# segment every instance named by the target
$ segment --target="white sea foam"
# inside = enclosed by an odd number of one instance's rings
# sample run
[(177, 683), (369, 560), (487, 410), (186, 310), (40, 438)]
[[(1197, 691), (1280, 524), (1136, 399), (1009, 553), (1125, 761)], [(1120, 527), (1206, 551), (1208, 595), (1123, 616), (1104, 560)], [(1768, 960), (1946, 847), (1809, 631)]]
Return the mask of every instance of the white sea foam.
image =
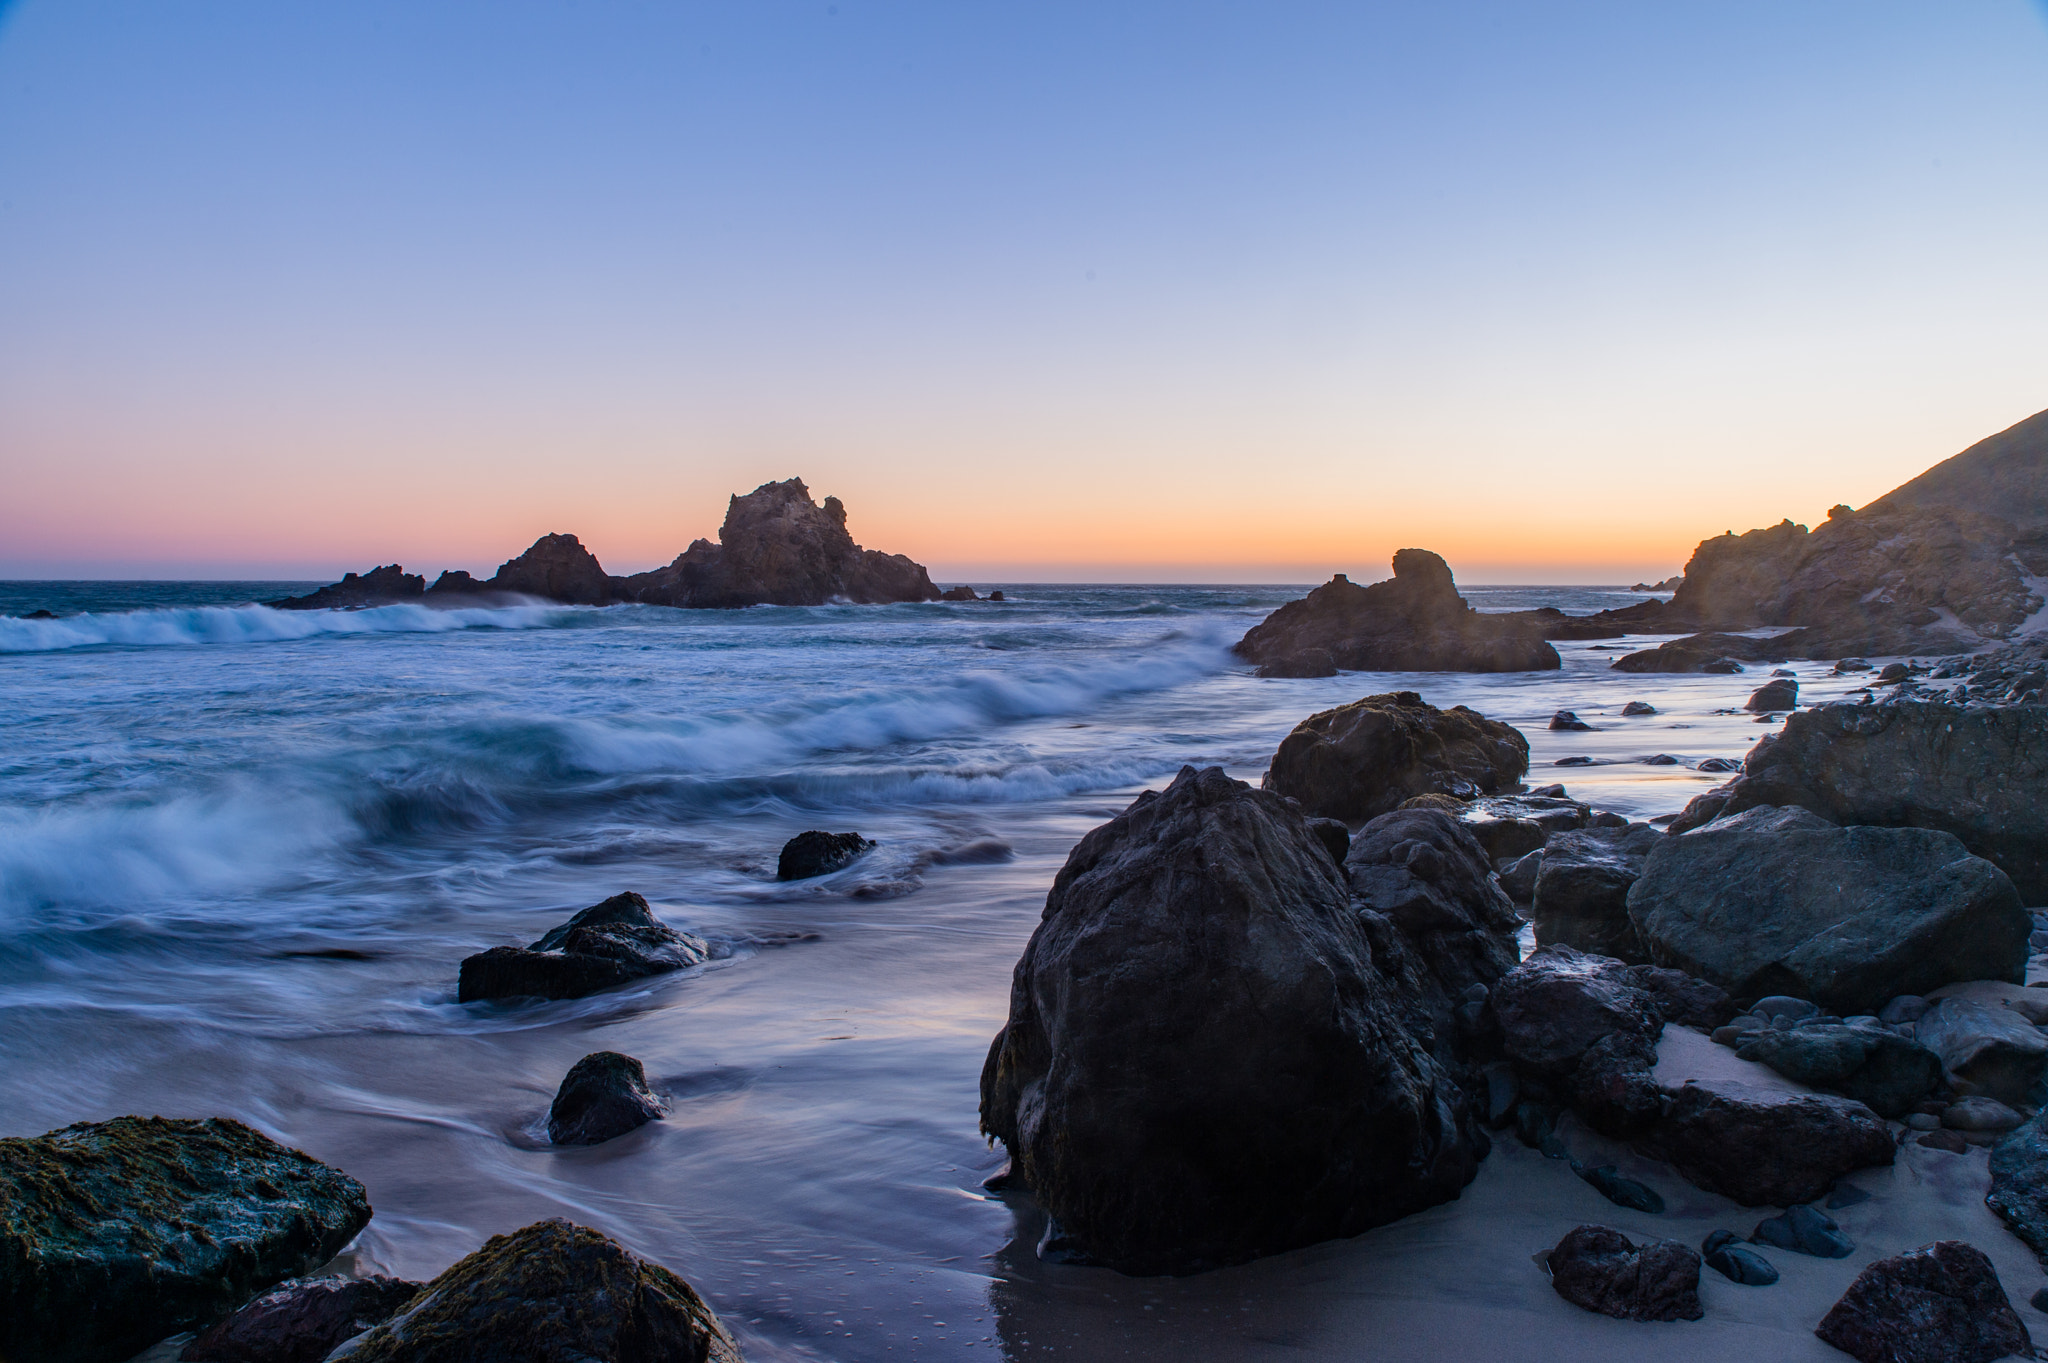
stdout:
[(144, 647), (238, 644), (304, 639), (318, 636), (445, 632), (476, 628), (521, 630), (547, 627), (569, 621), (588, 609), (537, 604), (446, 609), (398, 603), (360, 610), (280, 610), (262, 606), (178, 608), (83, 614), (51, 620), (0, 617), (0, 653), (35, 653), (108, 645)]

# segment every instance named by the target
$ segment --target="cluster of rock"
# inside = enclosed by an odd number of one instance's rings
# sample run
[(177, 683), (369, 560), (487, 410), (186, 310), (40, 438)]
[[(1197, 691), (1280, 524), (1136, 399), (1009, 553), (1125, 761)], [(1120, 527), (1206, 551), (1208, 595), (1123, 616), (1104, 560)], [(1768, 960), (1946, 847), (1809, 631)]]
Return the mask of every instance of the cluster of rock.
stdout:
[(1549, 615), (1540, 623), (1524, 614), (1483, 614), (1473, 609), (1458, 592), (1450, 568), (1440, 556), (1423, 549), (1402, 549), (1393, 556), (1393, 578), (1364, 587), (1339, 574), (1304, 598), (1280, 607), (1235, 645), (1235, 652), (1272, 678), (1333, 676), (1338, 670), (1496, 672), (1558, 669), (1562, 663), (1546, 637)]
[[(309, 595), (266, 603), (284, 609), (347, 609), (411, 602), (438, 605), (460, 605), (518, 598), (582, 605), (634, 602), (676, 607), (729, 608), (765, 604), (809, 607), (839, 601), (867, 604), (942, 600), (926, 569), (902, 555), (861, 548), (847, 532), (845, 506), (834, 496), (817, 505), (801, 479), (791, 478), (731, 498), (718, 544), (699, 538), (666, 567), (630, 576), (611, 576), (573, 534), (548, 534), (482, 581), (463, 571), (446, 571), (432, 584), (394, 564), (355, 574)], [(978, 599), (969, 588), (959, 588), (950, 600)]]

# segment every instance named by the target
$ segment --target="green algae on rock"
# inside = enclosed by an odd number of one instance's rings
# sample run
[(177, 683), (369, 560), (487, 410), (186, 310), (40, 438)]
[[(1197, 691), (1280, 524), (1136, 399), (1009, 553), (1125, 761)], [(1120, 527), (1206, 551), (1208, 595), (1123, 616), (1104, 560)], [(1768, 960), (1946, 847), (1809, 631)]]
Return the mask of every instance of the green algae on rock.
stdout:
[(363, 1185), (343, 1173), (230, 1119), (189, 1120), (130, 1116), (74, 1125), (40, 1137), (0, 1139), (0, 1357), (11, 1363), (115, 1363), (178, 1331), (205, 1326), (273, 1284), (307, 1271), (332, 1258), (372, 1217)]
[(712, 1310), (685, 1281), (661, 1266), (642, 1259), (600, 1233), (555, 1217), (491, 1239), (430, 1282), (402, 1313), (337, 1348), (329, 1363), (461, 1363), (487, 1358), (505, 1363), (742, 1363), (739, 1347)]

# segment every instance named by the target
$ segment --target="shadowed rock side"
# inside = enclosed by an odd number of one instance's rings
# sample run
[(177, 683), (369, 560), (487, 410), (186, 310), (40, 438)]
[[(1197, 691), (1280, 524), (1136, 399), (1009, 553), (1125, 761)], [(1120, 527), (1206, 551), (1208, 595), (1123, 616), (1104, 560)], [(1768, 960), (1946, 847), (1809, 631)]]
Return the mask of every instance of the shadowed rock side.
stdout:
[[(1410, 1031), (1403, 1014), (1429, 1005), (1411, 994), (1427, 968), (1384, 972), (1365, 916), (1353, 907), (1331, 848), (1293, 802), (1229, 779), (1220, 769), (1185, 769), (1164, 792), (1145, 792), (1121, 815), (1082, 838), (1053, 884), (1043, 919), (1014, 971), (1009, 1021), (992, 1044), (982, 1077), (981, 1128), (1009, 1147), (1013, 1176), (1056, 1220), (1055, 1236), (1087, 1259), (1133, 1273), (1187, 1273), (1360, 1231), (1458, 1196), (1487, 1147), (1462, 1088)], [(1373, 914), (1392, 951), (1421, 955), (1387, 916)]]
[(1989, 1363), (2011, 1357), (2027, 1358), (2035, 1353), (2030, 1335), (2007, 1297), (1989, 1258), (1974, 1246), (1954, 1240), (1935, 1242), (1867, 1266), (1815, 1329), (1817, 1337), (1863, 1363)]
[(867, 603), (941, 600), (925, 569), (906, 557), (861, 548), (846, 531), (846, 509), (835, 496), (817, 506), (802, 480), (794, 477), (731, 499), (718, 544), (698, 539), (667, 567), (621, 579), (620, 596), (657, 605), (722, 608), (766, 604), (814, 607), (835, 600)]
[(261, 1295), (187, 1344), (178, 1356), (180, 1363), (322, 1363), (337, 1345), (387, 1320), (416, 1296), (422, 1284), (379, 1275), (366, 1278), (331, 1276), (292, 1280)]
[(2022, 534), (2037, 535), (2048, 531), (2048, 411), (2041, 412), (1981, 441), (1877, 499), (1866, 511), (1914, 511), (1942, 507), (1999, 517), (2012, 523)]
[(1428, 704), (1414, 691), (1369, 696), (1302, 721), (1281, 743), (1264, 778), (1263, 787), (1298, 801), (1311, 815), (1339, 819), (1353, 826), (1395, 809), (1410, 797), (1438, 793), (1467, 798), (1518, 787), (1528, 763), (1528, 741), (1515, 729), (1461, 705), (1445, 711)]
[(1367, 586), (1354, 585), (1341, 573), (1302, 599), (1280, 607), (1235, 645), (1236, 653), (1259, 666), (1261, 675), (1292, 677), (1333, 675), (1336, 670), (1488, 672), (1554, 670), (1561, 666), (1557, 651), (1544, 639), (1541, 627), (1525, 619), (1482, 614), (1472, 609), (1458, 593), (1450, 569), (1440, 556), (1422, 549), (1402, 549), (1393, 556), (1394, 578)]
[(331, 1355), (333, 1363), (463, 1363), (513, 1358), (524, 1363), (741, 1363), (740, 1348), (714, 1312), (688, 1284), (666, 1268), (638, 1257), (597, 1231), (552, 1218), (492, 1239), (427, 1284), (399, 1315), (344, 1344)]
[(177, 1331), (210, 1325), (252, 1295), (329, 1260), (371, 1219), (364, 1187), (353, 1178), (229, 1119), (181, 1120), (132, 1116), (68, 1127), (41, 1137), (0, 1140), (0, 1358), (28, 1363), (117, 1363)]
[(1937, 702), (1905, 701), (1871, 706), (1832, 704), (1789, 715), (1780, 733), (1766, 737), (1750, 752), (1721, 812), (1728, 816), (1759, 805), (1799, 806), (1839, 824), (1933, 828), (1955, 835), (1971, 852), (1994, 863), (2011, 878), (2026, 904), (2048, 903), (2048, 823), (2041, 804), (2048, 787), (2048, 706), (1967, 707)]

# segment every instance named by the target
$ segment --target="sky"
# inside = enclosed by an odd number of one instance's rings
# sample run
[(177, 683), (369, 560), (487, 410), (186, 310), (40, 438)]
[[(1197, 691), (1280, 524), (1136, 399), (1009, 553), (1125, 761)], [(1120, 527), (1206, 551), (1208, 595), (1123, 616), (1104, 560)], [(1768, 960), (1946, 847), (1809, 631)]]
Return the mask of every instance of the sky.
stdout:
[(1677, 571), (1699, 538), (1863, 502), (2048, 403), (2048, 8), (2025, 0), (1397, 3), (774, 0), (349, 0), (19, 0), (0, 4), (0, 577), (329, 577), (381, 563), (487, 572), (545, 532), (577, 533), (613, 573), (651, 568), (718, 527), (729, 494), (792, 475), (845, 501), (857, 540), (928, 563), (938, 580), (1302, 581), (1381, 578), (1396, 547), (1434, 548), (1466, 582), (1627, 582)]

